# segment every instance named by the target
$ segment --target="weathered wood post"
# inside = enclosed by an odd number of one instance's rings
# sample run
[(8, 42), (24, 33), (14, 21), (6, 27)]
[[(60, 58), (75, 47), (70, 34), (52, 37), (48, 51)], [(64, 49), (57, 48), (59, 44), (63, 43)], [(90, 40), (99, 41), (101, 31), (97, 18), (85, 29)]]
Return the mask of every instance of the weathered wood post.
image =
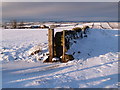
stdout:
[(62, 62), (66, 62), (65, 55), (66, 50), (65, 41), (65, 30), (63, 30), (63, 53), (62, 58)]
[(48, 29), (48, 42), (49, 54), (49, 58), (48, 62), (52, 62), (52, 58), (54, 57), (54, 29)]

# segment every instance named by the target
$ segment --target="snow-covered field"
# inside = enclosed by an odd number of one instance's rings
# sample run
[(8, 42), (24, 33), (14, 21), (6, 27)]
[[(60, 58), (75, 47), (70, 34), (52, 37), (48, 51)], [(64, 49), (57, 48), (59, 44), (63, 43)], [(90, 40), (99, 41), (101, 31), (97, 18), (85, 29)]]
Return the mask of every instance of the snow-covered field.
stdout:
[[(47, 30), (46, 29), (42, 30), (32, 30), (34, 29), (28, 30), (11, 30), (7, 29), (9, 30), (2, 30), (2, 42), (1, 57), (0, 59), (3, 64), (2, 65), (2, 87), (5, 88), (117, 88), (118, 86), (118, 53), (119, 55), (118, 48), (118, 30), (114, 29), (90, 29), (88, 33), (88, 37), (86, 37), (82, 39), (79, 39), (73, 40), (77, 42), (73, 44), (68, 52), (69, 53), (74, 55), (75, 60), (67, 62), (68, 63), (44, 63), (39, 59), (43, 60), (45, 58), (44, 54), (48, 52), (47, 34)], [(42, 52), (38, 54), (31, 56), (30, 57), (28, 53), (31, 48), (38, 45), (42, 47)], [(56, 28), (56, 30), (60, 30), (70, 28), (74, 26), (66, 26), (68, 27), (64, 27)]]

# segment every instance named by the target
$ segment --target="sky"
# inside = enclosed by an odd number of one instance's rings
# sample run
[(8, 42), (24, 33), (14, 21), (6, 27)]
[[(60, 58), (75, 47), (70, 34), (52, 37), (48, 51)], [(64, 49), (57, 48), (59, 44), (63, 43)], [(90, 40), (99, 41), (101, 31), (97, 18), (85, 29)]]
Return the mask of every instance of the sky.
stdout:
[(117, 21), (118, 19), (118, 3), (116, 2), (3, 2), (2, 5), (2, 17), (3, 21), (12, 20), (14, 19), (24, 21)]
[(119, 0), (2, 0), (2, 2), (119, 2)]

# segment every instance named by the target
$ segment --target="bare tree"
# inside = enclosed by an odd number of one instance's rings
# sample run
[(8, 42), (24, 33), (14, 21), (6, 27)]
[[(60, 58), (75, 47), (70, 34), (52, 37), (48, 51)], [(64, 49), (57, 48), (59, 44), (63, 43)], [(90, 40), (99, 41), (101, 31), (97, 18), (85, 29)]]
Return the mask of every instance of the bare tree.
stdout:
[(20, 21), (19, 28), (23, 28), (21, 27), (24, 26), (24, 22), (22, 21), (21, 23)]
[(14, 20), (10, 23), (12, 23), (12, 28), (15, 29), (17, 28), (17, 22), (18, 21)]
[(6, 28), (7, 30), (7, 22), (5, 22), (3, 26), (5, 30)]

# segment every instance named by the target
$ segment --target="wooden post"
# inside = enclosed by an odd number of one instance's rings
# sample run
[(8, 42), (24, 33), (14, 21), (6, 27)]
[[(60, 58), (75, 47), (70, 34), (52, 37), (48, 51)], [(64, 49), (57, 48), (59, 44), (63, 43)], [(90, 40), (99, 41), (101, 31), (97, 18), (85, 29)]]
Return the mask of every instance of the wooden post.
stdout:
[(63, 53), (62, 58), (62, 62), (66, 62), (65, 55), (66, 50), (65, 43), (65, 30), (63, 30)]
[(48, 42), (49, 54), (49, 61), (47, 62), (52, 62), (52, 58), (54, 57), (54, 29), (49, 29), (48, 32)]

